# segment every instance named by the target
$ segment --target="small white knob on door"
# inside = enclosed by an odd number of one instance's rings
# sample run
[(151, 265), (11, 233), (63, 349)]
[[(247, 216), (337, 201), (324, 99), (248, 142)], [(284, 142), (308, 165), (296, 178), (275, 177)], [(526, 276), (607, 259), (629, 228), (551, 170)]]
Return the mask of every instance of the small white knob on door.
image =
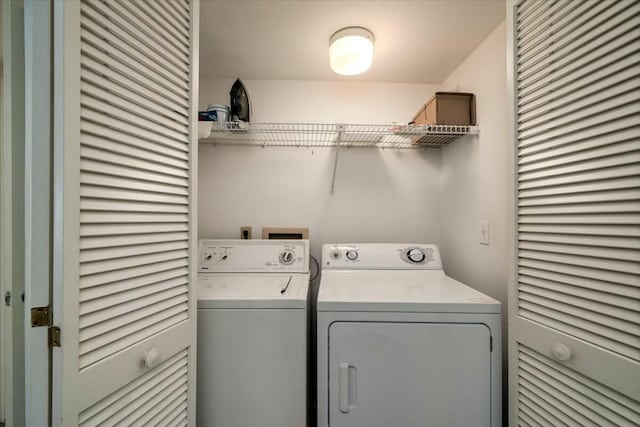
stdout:
[(560, 361), (566, 361), (570, 359), (571, 355), (571, 351), (569, 347), (561, 343), (554, 343), (551, 347), (551, 352), (554, 358)]
[(145, 354), (143, 359), (144, 365), (148, 368), (153, 368), (159, 364), (160, 362), (160, 354), (157, 348), (152, 348)]

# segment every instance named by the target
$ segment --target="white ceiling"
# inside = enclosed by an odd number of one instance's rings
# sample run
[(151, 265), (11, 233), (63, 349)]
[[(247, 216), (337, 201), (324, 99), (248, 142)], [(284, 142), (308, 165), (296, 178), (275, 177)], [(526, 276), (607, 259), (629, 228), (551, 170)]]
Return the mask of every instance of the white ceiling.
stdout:
[[(358, 80), (388, 82), (440, 83), (505, 19), (505, 0), (354, 1), (350, 0), (319, 1), (311, 0), (272, 1), (267, 0), (201, 0), (200, 75), (204, 78), (288, 79), (301, 80)], [(329, 69), (328, 42), (334, 31), (347, 26), (362, 26), (372, 30), (376, 39), (373, 67), (363, 75), (352, 77), (338, 76)]]

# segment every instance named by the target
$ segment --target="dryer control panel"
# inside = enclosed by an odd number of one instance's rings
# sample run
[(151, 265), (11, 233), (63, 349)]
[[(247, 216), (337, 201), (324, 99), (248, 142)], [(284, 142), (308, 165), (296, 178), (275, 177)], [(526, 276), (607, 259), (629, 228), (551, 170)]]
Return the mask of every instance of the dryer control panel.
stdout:
[(326, 269), (347, 269), (396, 270), (417, 269), (442, 270), (441, 258), (437, 246), (428, 244), (324, 244), (322, 255), (322, 267)]
[(199, 273), (214, 272), (218, 273), (233, 272), (286, 272), (307, 273), (309, 269), (309, 245), (308, 240), (201, 240), (199, 244), (198, 261), (198, 269)]

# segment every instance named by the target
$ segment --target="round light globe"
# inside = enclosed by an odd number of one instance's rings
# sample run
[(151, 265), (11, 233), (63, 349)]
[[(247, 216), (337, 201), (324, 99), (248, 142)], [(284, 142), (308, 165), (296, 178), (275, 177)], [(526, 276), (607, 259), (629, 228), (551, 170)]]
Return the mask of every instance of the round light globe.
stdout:
[(330, 47), (329, 52), (331, 69), (338, 74), (348, 76), (360, 74), (368, 70), (372, 66), (374, 37), (370, 31), (361, 27), (347, 27), (336, 32), (330, 39)]

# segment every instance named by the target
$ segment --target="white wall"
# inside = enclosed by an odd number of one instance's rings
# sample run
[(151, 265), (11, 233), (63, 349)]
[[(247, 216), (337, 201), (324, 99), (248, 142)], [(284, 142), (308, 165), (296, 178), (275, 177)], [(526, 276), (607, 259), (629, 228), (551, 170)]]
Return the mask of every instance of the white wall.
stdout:
[[(443, 83), (440, 90), (456, 90), (475, 93), (476, 97), (477, 119), (480, 130), (478, 137), (466, 137), (449, 145), (442, 150), (440, 177), (441, 187), (441, 196), (439, 200), (443, 259), (448, 274), (506, 303), (508, 261), (507, 257), (508, 173), (510, 159), (508, 154), (506, 72), (506, 40), (505, 25), (502, 23)], [(479, 244), (480, 232), (480, 220), (490, 220), (490, 246)]]
[[(384, 124), (394, 122), (407, 123), (424, 103), (438, 88), (438, 84), (418, 84), (324, 81), (270, 80), (243, 80), (251, 100), (253, 109), (251, 122), (340, 123)], [(202, 109), (213, 103), (229, 104), (229, 92), (235, 79), (204, 79), (200, 81), (199, 106)]]
[[(442, 150), (441, 169), (440, 173), (441, 193), (440, 201), (441, 247), (445, 271), (451, 276), (501, 301), (503, 316), (503, 362), (507, 356), (507, 315), (508, 253), (508, 229), (509, 169), (511, 160), (508, 147), (508, 120), (506, 76), (506, 28), (504, 22), (443, 82), (441, 90), (454, 90), (474, 93), (476, 97), (477, 119), (480, 130), (478, 138), (466, 137), (451, 144)], [(490, 246), (480, 245), (480, 220), (488, 220), (490, 224)], [(506, 385), (506, 363), (503, 363), (503, 381)], [(506, 388), (504, 388), (503, 405), (506, 414)]]
[[(318, 254), (321, 243), (333, 241), (421, 241), (439, 244), (447, 273), (506, 304), (507, 274), (507, 229), (508, 171), (505, 25), (501, 24), (441, 85), (302, 81), (244, 80), (253, 104), (252, 122), (328, 122), (375, 123), (406, 122), (436, 90), (466, 91), (476, 94), (479, 135), (461, 138), (443, 149), (424, 152), (365, 149), (341, 150), (335, 195), (329, 195), (334, 152), (329, 149), (230, 147), (216, 147), (200, 144), (199, 237), (233, 238), (239, 236), (239, 226), (253, 225), (255, 236), (262, 226), (309, 226), (313, 253)], [(227, 103), (233, 79), (201, 80), (200, 108), (212, 103)], [(490, 221), (490, 246), (479, 245), (479, 220)]]
[[(423, 152), (368, 149), (344, 149), (340, 151), (335, 193), (329, 194), (335, 150), (327, 148), (315, 149), (281, 147), (217, 147), (199, 144), (199, 238), (239, 238), (239, 226), (250, 225), (256, 238), (263, 226), (309, 226), (313, 254), (319, 257), (321, 244), (329, 242), (395, 242), (400, 241), (439, 242), (439, 212), (435, 201), (439, 198), (438, 177), (440, 166), (440, 153), (438, 149)], [(252, 121), (261, 122), (388, 123), (392, 121), (407, 122), (424, 102), (435, 92), (437, 85), (296, 81), (246, 80), (245, 84), (253, 105)], [(228, 103), (228, 93), (233, 80), (202, 80), (200, 86), (200, 107), (211, 103)]]

